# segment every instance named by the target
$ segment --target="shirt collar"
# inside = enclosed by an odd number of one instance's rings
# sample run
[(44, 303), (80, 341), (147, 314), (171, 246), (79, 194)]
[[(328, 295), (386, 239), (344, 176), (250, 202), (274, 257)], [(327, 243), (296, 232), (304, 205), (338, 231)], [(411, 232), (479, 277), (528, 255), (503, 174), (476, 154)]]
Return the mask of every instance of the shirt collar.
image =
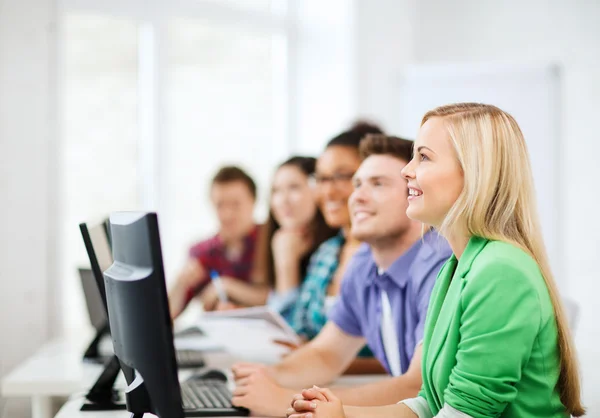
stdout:
[[(403, 254), (395, 260), (389, 268), (385, 272), (398, 287), (405, 287), (411, 275), (410, 268), (419, 254), (419, 252), (423, 245), (423, 240), (419, 239)], [(376, 264), (373, 258), (371, 256), (371, 265), (369, 269), (369, 274), (370, 280), (366, 280), (364, 284), (369, 285), (381, 275), (382, 271)]]
[[(260, 228), (258, 225), (254, 225), (252, 229), (250, 230), (248, 234), (243, 237), (244, 247), (244, 252), (249, 250), (247, 249), (252, 249), (257, 239), (259, 233)], [(225, 244), (219, 232), (214, 237), (215, 246), (221, 250), (221, 251), (225, 252)]]
[[(458, 264), (456, 268), (456, 277), (465, 277), (468, 273), (475, 259), (489, 241), (487, 239), (475, 236), (472, 236), (469, 241), (462, 255), (458, 261)], [(454, 253), (452, 259), (456, 260)]]

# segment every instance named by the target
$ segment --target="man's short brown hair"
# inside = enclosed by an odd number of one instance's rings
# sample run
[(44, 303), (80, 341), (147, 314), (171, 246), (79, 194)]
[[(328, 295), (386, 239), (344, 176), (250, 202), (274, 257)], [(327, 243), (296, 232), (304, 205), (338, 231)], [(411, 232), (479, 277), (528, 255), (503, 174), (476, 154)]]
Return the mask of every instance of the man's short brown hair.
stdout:
[(216, 173), (212, 180), (211, 185), (223, 184), (235, 182), (241, 182), (246, 185), (249, 190), (254, 198), (256, 199), (257, 192), (257, 188), (255, 183), (253, 179), (243, 170), (239, 167), (235, 166), (224, 166)]
[(412, 159), (413, 147), (413, 142), (414, 141), (398, 137), (381, 134), (369, 134), (361, 141), (359, 149), (360, 156), (362, 161), (372, 155), (389, 155), (400, 159), (408, 163)]

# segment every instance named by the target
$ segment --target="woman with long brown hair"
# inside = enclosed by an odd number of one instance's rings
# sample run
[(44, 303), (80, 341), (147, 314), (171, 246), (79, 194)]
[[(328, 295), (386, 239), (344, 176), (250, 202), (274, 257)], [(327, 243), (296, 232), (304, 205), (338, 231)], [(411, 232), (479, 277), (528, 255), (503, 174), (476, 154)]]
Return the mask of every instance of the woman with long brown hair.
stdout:
[(271, 189), (268, 220), (260, 229), (252, 277), (252, 284), (240, 283), (224, 278), (224, 287), (228, 297), (232, 303), (218, 308), (262, 305), (266, 303), (272, 308), (288, 318), (291, 306), (296, 302), (298, 291), (306, 274), (310, 257), (323, 242), (337, 234), (337, 230), (327, 225), (317, 205), (309, 178), (315, 171), (316, 159), (312, 157), (294, 156), (279, 165), (274, 174)]

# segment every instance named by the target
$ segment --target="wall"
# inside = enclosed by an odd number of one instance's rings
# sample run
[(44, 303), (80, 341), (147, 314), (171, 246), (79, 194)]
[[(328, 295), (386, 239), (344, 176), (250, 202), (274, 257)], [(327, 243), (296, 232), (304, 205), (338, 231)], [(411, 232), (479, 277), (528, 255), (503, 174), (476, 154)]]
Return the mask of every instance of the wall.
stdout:
[(53, 238), (53, 226), (51, 221), (54, 211), (50, 184), (53, 178), (50, 166), (54, 154), (56, 93), (53, 81), (56, 47), (55, 40), (56, 6), (54, 0), (0, 0), (0, 194), (2, 198), (0, 206), (0, 334), (2, 338), (0, 345), (0, 376), (4, 375), (21, 360), (36, 350), (50, 335), (50, 331), (55, 325), (55, 317), (49, 313), (54, 304), (53, 277), (50, 273), (53, 257), (48, 244)]
[(415, 63), (487, 61), (538, 62), (556, 61), (562, 64), (565, 76), (563, 88), (564, 101), (562, 154), (564, 158), (562, 181), (555, 187), (560, 187), (564, 195), (562, 212), (565, 216), (561, 223), (566, 271), (566, 277), (560, 278), (566, 285), (567, 293), (581, 305), (581, 315), (576, 334), (576, 342), (583, 370), (584, 398), (589, 410), (589, 416), (600, 416), (600, 399), (596, 396), (600, 391), (600, 324), (597, 320), (600, 282), (597, 276), (597, 260), (600, 253), (600, 224), (597, 219), (600, 196), (597, 181), (600, 177), (600, 166), (596, 161), (600, 151), (596, 121), (600, 108), (600, 1), (548, 1), (544, 0), (506, 1), (457, 0), (450, 2), (439, 0), (421, 0), (418, 5), (414, 36)]
[(356, 0), (330, 0), (326, 2), (319, 0), (301, 0), (290, 2), (292, 9), (291, 14), (295, 27), (295, 33), (290, 39), (290, 101), (291, 143), (293, 152), (317, 155), (321, 152), (326, 142), (342, 130), (355, 118), (357, 103), (355, 53), (354, 45), (356, 10), (353, 6)]
[(416, 0), (359, 0), (356, 5), (356, 26), (354, 42), (356, 51), (356, 64), (357, 106), (358, 114), (370, 118), (381, 123), (383, 127), (392, 131), (397, 124), (397, 110), (400, 106), (399, 97), (395, 90), (398, 85), (400, 75), (404, 66), (413, 62), (414, 50), (414, 39), (416, 8)]

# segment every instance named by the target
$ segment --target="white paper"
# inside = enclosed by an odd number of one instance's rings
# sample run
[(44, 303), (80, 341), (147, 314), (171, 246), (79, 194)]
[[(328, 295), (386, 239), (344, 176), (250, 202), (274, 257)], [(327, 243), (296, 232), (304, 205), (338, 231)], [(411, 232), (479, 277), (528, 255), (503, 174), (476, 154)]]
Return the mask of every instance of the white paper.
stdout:
[(277, 329), (278, 329), (283, 333), (280, 339), (297, 344), (301, 344), (301, 340), (292, 328), (278, 312), (272, 310), (267, 306), (257, 306), (248, 308), (228, 310), (224, 311), (217, 311), (205, 312), (200, 316), (199, 325), (202, 329), (202, 323), (208, 320), (221, 319), (255, 320), (262, 320), (273, 325)]
[(282, 357), (289, 352), (289, 348), (276, 344), (274, 340), (291, 341), (288, 333), (272, 323), (264, 319), (235, 318), (221, 317), (202, 317), (200, 324), (211, 340), (220, 342), (231, 355), (244, 361), (272, 364), (280, 361)]

